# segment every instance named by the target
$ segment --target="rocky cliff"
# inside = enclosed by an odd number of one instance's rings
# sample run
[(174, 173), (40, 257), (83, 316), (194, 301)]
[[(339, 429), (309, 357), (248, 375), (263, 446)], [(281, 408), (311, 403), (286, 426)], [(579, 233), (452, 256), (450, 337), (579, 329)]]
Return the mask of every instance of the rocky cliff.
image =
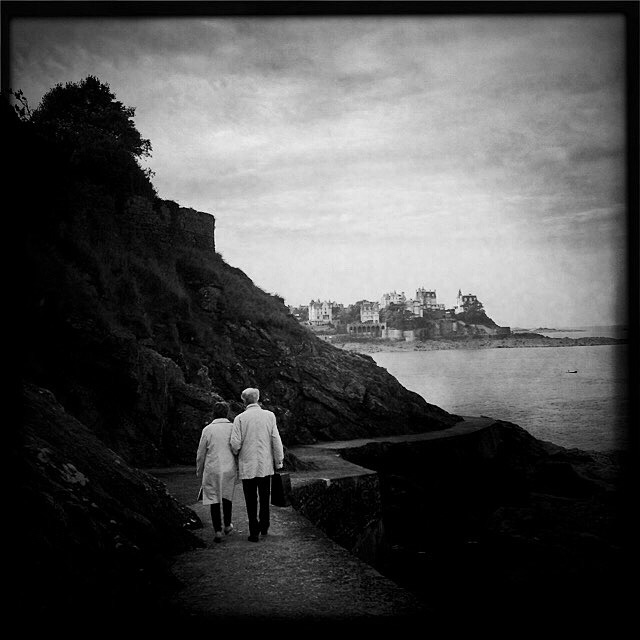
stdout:
[(23, 396), (22, 428), (17, 436), (14, 432), (9, 442), (11, 492), (7, 514), (8, 552), (10, 602), (12, 615), (34, 615), (37, 622), (52, 624), (64, 623), (69, 630), (74, 622), (104, 619), (108, 621), (142, 615), (146, 607), (153, 606), (155, 598), (175, 588), (176, 582), (170, 570), (169, 556), (203, 544), (191, 531), (202, 526), (199, 518), (167, 493), (164, 483), (130, 466), (118, 455), (103, 445), (89, 429), (64, 410), (50, 391), (26, 383)]

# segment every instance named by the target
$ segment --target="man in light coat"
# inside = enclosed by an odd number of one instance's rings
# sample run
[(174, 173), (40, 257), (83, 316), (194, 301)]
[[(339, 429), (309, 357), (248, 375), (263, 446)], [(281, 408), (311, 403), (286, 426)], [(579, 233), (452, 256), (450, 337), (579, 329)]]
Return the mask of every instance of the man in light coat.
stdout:
[(274, 413), (270, 411), (262, 409), (258, 403), (259, 397), (259, 390), (255, 388), (247, 388), (240, 395), (246, 409), (234, 419), (230, 440), (231, 450), (238, 455), (239, 472), (243, 487), (249, 524), (249, 541), (258, 542), (260, 533), (267, 536), (270, 522), (270, 499), (271, 477), (276, 469), (283, 468), (284, 452)]

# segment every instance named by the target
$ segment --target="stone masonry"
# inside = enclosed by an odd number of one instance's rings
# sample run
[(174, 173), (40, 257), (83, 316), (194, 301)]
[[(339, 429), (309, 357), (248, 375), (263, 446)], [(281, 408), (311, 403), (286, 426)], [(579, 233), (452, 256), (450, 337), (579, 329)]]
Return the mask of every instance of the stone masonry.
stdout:
[(168, 200), (159, 201), (156, 205), (146, 198), (135, 196), (129, 200), (126, 210), (126, 216), (122, 223), (121, 227), (126, 235), (133, 238), (137, 237), (150, 239), (165, 244), (173, 245), (177, 243), (202, 249), (215, 251), (215, 217), (211, 214), (180, 206), (176, 203)]

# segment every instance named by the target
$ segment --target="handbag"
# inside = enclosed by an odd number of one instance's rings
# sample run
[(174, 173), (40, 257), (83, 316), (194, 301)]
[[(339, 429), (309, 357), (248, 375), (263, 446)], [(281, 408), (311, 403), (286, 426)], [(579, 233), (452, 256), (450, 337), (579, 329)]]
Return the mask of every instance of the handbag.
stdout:
[(291, 502), (291, 482), (289, 473), (276, 472), (272, 475), (271, 484), (271, 504), (275, 506), (284, 507), (290, 506)]

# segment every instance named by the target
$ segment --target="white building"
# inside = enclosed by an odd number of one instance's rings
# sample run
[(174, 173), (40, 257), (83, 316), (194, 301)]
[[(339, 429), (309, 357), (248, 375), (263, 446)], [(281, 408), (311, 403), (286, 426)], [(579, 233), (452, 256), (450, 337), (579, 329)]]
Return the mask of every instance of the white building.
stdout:
[(405, 302), (404, 307), (407, 310), (412, 313), (413, 316), (419, 317), (423, 317), (424, 313), (424, 307), (423, 303), (419, 300), (414, 300), (410, 299)]
[(379, 323), (379, 314), (380, 306), (378, 302), (362, 301), (360, 308), (360, 321), (363, 323), (367, 322), (371, 322), (376, 324)]
[(380, 307), (384, 309), (388, 307), (391, 304), (399, 304), (404, 305), (406, 301), (406, 297), (404, 292), (398, 293), (394, 290), (393, 292), (383, 294), (380, 301)]
[(430, 311), (431, 310), (444, 310), (445, 306), (444, 304), (439, 304), (437, 301), (436, 290), (427, 290), (421, 287), (416, 292), (416, 299), (422, 302), (424, 310)]
[(455, 311), (456, 313), (460, 313), (464, 312), (466, 307), (470, 305), (478, 302), (476, 295), (471, 294), (467, 294), (463, 295), (460, 289), (457, 296)]
[(332, 311), (335, 303), (328, 301), (317, 301), (311, 300), (308, 306), (308, 319), (311, 324), (329, 324), (333, 322)]

